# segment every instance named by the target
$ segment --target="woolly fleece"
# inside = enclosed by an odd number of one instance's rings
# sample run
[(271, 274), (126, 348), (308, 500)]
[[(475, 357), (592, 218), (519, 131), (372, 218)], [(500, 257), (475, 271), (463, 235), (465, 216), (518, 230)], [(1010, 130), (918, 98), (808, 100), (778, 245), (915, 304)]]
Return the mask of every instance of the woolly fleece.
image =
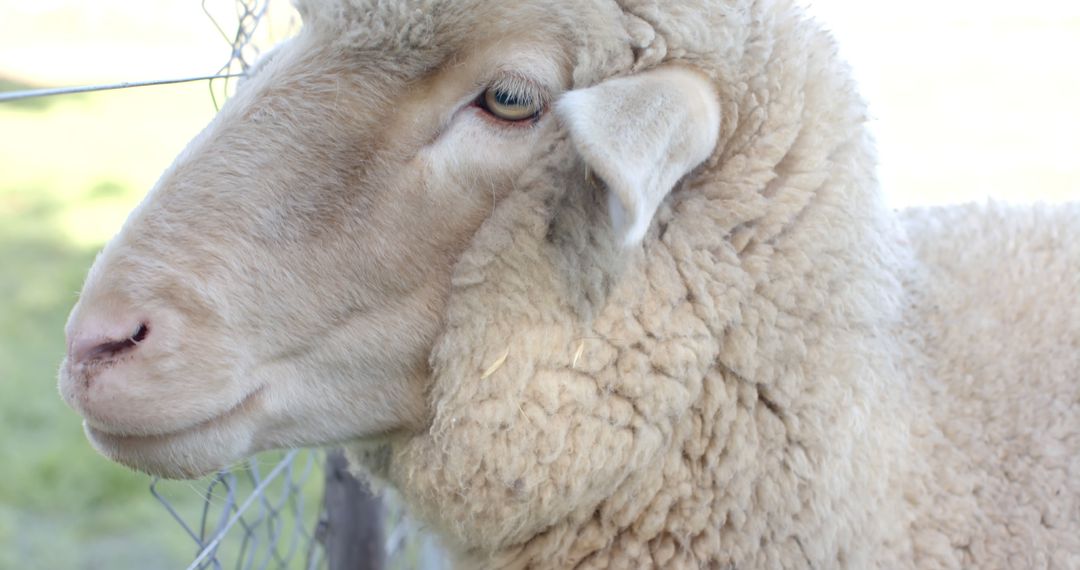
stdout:
[[(585, 175), (586, 166), (563, 137), (498, 205), (457, 264), (443, 332), (431, 355), (430, 422), (423, 430), (350, 449), (356, 463), (400, 490), (414, 513), (439, 531), (464, 568), (1080, 568), (1080, 384), (1077, 380), (1080, 209), (1010, 211), (1002, 205), (912, 212), (900, 219), (880, 202), (864, 107), (830, 39), (787, 1), (600, 1), (551, 4), (551, 19), (572, 23), (578, 52), (572, 63), (575, 89), (672, 62), (707, 73), (719, 90), (722, 122), (716, 153), (664, 201), (640, 249), (622, 252), (594, 216), (603, 184)], [(346, 41), (430, 47), (444, 4), (436, 2), (379, 3), (320, 12), (314, 5), (302, 6), (307, 24), (348, 31), (350, 9), (367, 18)], [(375, 20), (392, 35), (372, 33)]]

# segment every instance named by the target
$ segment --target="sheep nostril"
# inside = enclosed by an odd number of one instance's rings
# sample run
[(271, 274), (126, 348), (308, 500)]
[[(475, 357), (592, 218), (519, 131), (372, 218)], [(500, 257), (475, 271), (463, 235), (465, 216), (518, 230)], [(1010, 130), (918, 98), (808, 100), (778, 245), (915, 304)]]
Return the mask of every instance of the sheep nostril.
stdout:
[(110, 338), (97, 335), (91, 335), (75, 339), (72, 343), (69, 352), (69, 358), (73, 364), (85, 364), (93, 362), (108, 361), (135, 351), (140, 343), (146, 339), (149, 333), (149, 328), (145, 323), (141, 323), (132, 330), (129, 336), (121, 338)]

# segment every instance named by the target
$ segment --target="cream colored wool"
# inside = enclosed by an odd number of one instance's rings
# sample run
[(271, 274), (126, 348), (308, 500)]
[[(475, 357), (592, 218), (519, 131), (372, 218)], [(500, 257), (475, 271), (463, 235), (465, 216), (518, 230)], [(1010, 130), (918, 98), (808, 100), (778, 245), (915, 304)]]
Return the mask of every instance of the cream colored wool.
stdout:
[[(267, 60), (169, 171), (95, 263), (67, 331), (73, 340), (108, 319), (150, 323), (148, 336), (123, 352), (127, 360), (67, 361), (60, 377), (63, 396), (86, 417), (89, 438), (104, 454), (135, 468), (174, 477), (199, 475), (261, 449), (346, 442), (358, 469), (400, 490), (412, 512), (438, 532), (462, 568), (851, 568), (1080, 568), (1080, 207), (1013, 209), (998, 205), (897, 213), (884, 206), (877, 188), (866, 111), (831, 39), (787, 0), (307, 0), (299, 3), (306, 29)], [(635, 159), (582, 143), (593, 125), (649, 125), (639, 113), (572, 123), (583, 94), (610, 93), (668, 72), (688, 85), (709, 80), (719, 105), (715, 152), (670, 189), (642, 239), (621, 232), (613, 204), (652, 206), (606, 162)], [(550, 98), (550, 112), (529, 127), (503, 125), (469, 105), (492, 79), (522, 69)], [(686, 122), (661, 140), (703, 144), (687, 114), (661, 109)], [(669, 101), (696, 100), (675, 88)]]
[(907, 492), (922, 495), (929, 509), (915, 525), (929, 538), (923, 548), (938, 561), (955, 555), (965, 568), (1080, 568), (1080, 403), (1080, 304), (1080, 205), (1013, 207), (991, 204), (905, 211), (905, 226), (919, 261), (919, 275), (908, 286), (914, 304), (908, 318), (909, 329), (917, 332), (922, 366), (912, 365), (924, 416), (914, 424), (923, 457), (934, 473), (930, 479)]
[[(580, 200), (573, 190), (550, 183), (569, 178), (576, 165), (543, 165), (522, 190), (501, 202), (457, 265), (445, 330), (432, 355), (431, 427), (378, 448), (357, 447), (360, 462), (401, 490), (411, 508), (444, 536), (465, 567), (502, 568), (1069, 568), (1080, 564), (1080, 486), (1076, 303), (1080, 254), (1068, 215), (1042, 235), (1019, 225), (1012, 236), (974, 209), (968, 217), (936, 211), (926, 217), (954, 224), (953, 233), (911, 222), (912, 243), (880, 200), (873, 174), (872, 144), (864, 131), (865, 111), (831, 41), (788, 3), (622, 3), (629, 39), (648, 38), (632, 65), (577, 74), (604, 77), (676, 60), (708, 72), (719, 87), (725, 121), (719, 151), (661, 210), (643, 249), (616, 269), (585, 271), (608, 252), (588, 252), (595, 239), (578, 223), (549, 229), (550, 205)], [(1003, 262), (969, 248), (1003, 253), (997, 242), (1045, 244), (1031, 267), (1047, 271), (987, 289)], [(979, 341), (1001, 332), (1019, 314), (1031, 320), (1004, 346)], [(937, 275), (967, 258), (975, 289)], [(963, 220), (993, 228), (976, 236), (960, 233)], [(1053, 324), (1024, 309), (1036, 302), (1056, 318)], [(996, 306), (1014, 314), (978, 328)], [(946, 328), (964, 316), (963, 336)], [(1046, 414), (1042, 422), (1024, 421), (1036, 409)]]

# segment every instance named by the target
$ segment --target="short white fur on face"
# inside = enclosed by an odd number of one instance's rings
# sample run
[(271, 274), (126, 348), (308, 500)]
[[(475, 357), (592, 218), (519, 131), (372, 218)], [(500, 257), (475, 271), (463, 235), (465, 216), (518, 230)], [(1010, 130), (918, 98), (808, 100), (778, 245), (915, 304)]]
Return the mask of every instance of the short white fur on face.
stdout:
[(122, 358), (81, 362), (69, 357), (61, 371), (60, 387), (65, 400), (85, 417), (88, 436), (101, 452), (131, 467), (167, 476), (190, 477), (211, 471), (259, 450), (377, 437), (416, 427), (426, 415), (427, 356), (437, 332), (453, 262), (497, 201), (511, 191), (521, 170), (533, 162), (557, 123), (545, 116), (516, 123), (499, 120), (476, 104), (487, 88), (516, 85), (544, 104), (567, 83), (557, 46), (501, 39), (466, 50), (433, 70), (420, 69), (407, 79), (393, 77), (395, 61), (360, 64), (322, 46), (326, 39), (304, 32), (268, 56), (209, 127), (193, 141), (99, 257), (68, 323), (69, 338), (115, 340), (96, 331), (104, 321), (129, 318), (149, 324), (149, 335)]
[[(202, 474), (264, 449), (383, 437), (421, 425), (430, 416), (428, 356), (440, 329), (452, 270), (473, 234), (500, 200), (515, 191), (522, 172), (548, 156), (566, 128), (578, 154), (609, 186), (607, 197), (618, 240), (628, 246), (641, 241), (660, 202), (714, 148), (719, 114), (715, 92), (703, 77), (682, 68), (660, 69), (563, 94), (572, 83), (568, 40), (542, 4), (505, 9), (505, 16), (482, 18), (491, 29), (470, 26), (468, 36), (451, 36), (455, 48), (412, 53), (384, 30), (362, 38), (360, 53), (341, 48), (334, 22), (318, 20), (330, 4), (309, 7), (319, 23), (265, 55), (212, 124), (189, 145), (98, 258), (70, 318), (67, 332), (73, 344), (122, 342), (101, 323), (147, 325), (149, 335), (119, 357), (84, 361), (70, 355), (61, 370), (60, 387), (65, 400), (85, 417), (89, 439), (107, 456), (138, 469), (180, 478)], [(485, 91), (498, 88), (541, 105), (539, 116), (516, 122), (500, 120), (482, 106)], [(401, 17), (433, 37), (427, 20), (388, 8), (388, 22)], [(558, 162), (575, 164), (564, 144)]]
[(658, 69), (628, 77), (609, 80), (593, 87), (567, 93), (557, 103), (556, 110), (560, 118), (567, 126), (577, 148), (588, 164), (608, 185), (608, 203), (613, 225), (623, 246), (637, 245), (644, 238), (657, 208), (678, 181), (708, 158), (716, 147), (720, 126), (720, 109), (716, 90), (702, 75), (690, 70), (676, 67)]
[[(406, 83), (377, 77), (378, 68), (350, 75), (344, 63), (319, 52), (318, 37), (302, 35), (275, 49), (206, 131), (189, 146), (98, 259), (68, 324), (69, 336), (78, 339), (103, 321), (131, 312), (151, 330), (132, 358), (119, 362), (65, 362), (60, 386), (65, 399), (87, 418), (87, 434), (110, 457), (140, 469), (171, 476), (190, 476), (212, 470), (258, 450), (385, 435), (417, 425), (426, 415), (427, 356), (439, 328), (450, 273), (458, 255), (497, 202), (513, 190), (521, 171), (546, 152), (560, 122), (546, 115), (518, 122), (498, 120), (478, 104), (485, 91), (500, 85), (547, 106), (566, 86), (564, 58), (550, 46), (500, 39)], [(567, 93), (558, 99), (557, 112), (578, 153), (605, 182), (617, 239), (628, 246), (641, 241), (656, 209), (675, 184), (713, 151), (719, 117), (715, 92), (704, 78), (684, 68), (665, 68)]]

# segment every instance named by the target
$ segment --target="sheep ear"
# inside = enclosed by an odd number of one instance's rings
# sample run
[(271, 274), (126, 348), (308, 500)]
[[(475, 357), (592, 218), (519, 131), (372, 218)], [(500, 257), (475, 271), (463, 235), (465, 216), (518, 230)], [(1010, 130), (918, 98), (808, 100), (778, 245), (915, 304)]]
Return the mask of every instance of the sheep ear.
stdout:
[(710, 156), (716, 147), (720, 122), (720, 109), (716, 90), (704, 76), (684, 68), (666, 67), (623, 78), (612, 79), (592, 87), (568, 92), (557, 101), (554, 111), (569, 131), (571, 141), (589, 166), (609, 188), (608, 202), (613, 228), (624, 246), (634, 246), (642, 241), (661, 202), (681, 179)]

